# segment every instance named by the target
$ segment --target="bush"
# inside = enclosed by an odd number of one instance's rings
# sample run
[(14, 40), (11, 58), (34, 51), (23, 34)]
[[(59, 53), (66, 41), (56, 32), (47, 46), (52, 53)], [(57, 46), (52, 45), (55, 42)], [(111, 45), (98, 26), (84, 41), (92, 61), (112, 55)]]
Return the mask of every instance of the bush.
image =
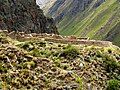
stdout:
[(30, 51), (34, 49), (35, 48), (33, 44), (31, 43), (33, 42), (26, 42), (16, 45), (19, 46), (19, 47), (24, 49), (25, 50)]
[(79, 51), (74, 47), (70, 45), (68, 45), (60, 55), (60, 57), (63, 57), (67, 59), (73, 59), (77, 57), (78, 57), (79, 53)]
[(107, 90), (120, 90), (120, 81), (113, 79), (114, 80), (110, 80), (108, 83)]
[(40, 53), (39, 49), (35, 49), (31, 51), (30, 54), (31, 55), (36, 57), (40, 57), (41, 55), (41, 51)]
[(112, 72), (119, 68), (120, 68), (120, 64), (117, 62), (116, 61), (112, 56), (106, 55), (105, 56), (105, 60), (104, 61), (106, 69), (108, 72)]

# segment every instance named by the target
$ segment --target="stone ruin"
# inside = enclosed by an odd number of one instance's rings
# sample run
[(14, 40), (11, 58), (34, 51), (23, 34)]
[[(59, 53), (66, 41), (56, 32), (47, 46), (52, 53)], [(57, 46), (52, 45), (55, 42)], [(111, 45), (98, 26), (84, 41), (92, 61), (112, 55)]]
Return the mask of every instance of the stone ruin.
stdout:
[(50, 34), (44, 33), (40, 34), (34, 33), (27, 34), (23, 32), (17, 32), (13, 31), (9, 33), (7, 30), (0, 30), (0, 33), (5, 33), (5, 34), (13, 39), (16, 39), (21, 41), (22, 40), (32, 40), (33, 39), (37, 40), (41, 40), (45, 39), (43, 40), (57, 43), (71, 44), (75, 44), (80, 45), (78, 44), (85, 45), (89, 45), (104, 46), (111, 46), (112, 44), (112, 42), (108, 41), (93, 40), (88, 39), (90, 38), (84, 37), (78, 37), (71, 35), (73, 36), (63, 36), (55, 34)]

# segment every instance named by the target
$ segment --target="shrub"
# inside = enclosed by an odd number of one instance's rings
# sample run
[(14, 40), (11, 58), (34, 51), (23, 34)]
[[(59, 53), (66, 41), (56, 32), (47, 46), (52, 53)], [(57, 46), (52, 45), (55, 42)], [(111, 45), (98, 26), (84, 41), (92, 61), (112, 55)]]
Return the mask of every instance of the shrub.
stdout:
[(112, 56), (106, 55), (105, 56), (105, 61), (104, 59), (105, 66), (107, 71), (110, 72), (111, 70), (111, 72), (116, 70), (116, 69), (120, 68), (120, 64), (117, 62), (116, 61)]
[(26, 42), (16, 45), (19, 46), (19, 47), (24, 49), (28, 51), (30, 51), (34, 49), (35, 48), (32, 44), (32, 42)]
[(78, 90), (84, 90), (83, 87), (83, 79), (78, 76), (77, 74), (73, 73), (72, 72), (72, 77), (74, 77), (76, 82), (80, 85), (79, 86)]
[(108, 53), (110, 53), (111, 55), (112, 51), (111, 49), (110, 49), (108, 49)]
[(79, 51), (74, 47), (70, 45), (68, 45), (60, 55), (60, 57), (63, 57), (67, 59), (72, 59), (76, 58), (79, 54)]
[(108, 83), (107, 90), (120, 90), (120, 81), (119, 81), (115, 79), (108, 81)]
[(48, 58), (52, 55), (51, 51), (49, 50), (45, 50), (44, 53), (45, 53), (45, 57)]
[(31, 51), (30, 54), (31, 55), (36, 57), (40, 57), (41, 55), (41, 51), (40, 53), (39, 49), (35, 49)]

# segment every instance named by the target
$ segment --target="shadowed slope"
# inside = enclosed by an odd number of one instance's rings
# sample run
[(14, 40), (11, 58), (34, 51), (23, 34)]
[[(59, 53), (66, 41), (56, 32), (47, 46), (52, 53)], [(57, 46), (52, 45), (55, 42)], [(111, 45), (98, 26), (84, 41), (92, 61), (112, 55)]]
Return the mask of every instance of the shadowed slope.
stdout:
[(0, 29), (6, 29), (10, 31), (14, 30), (15, 31), (22, 31), (28, 33), (32, 32), (41, 33), (54, 33), (58, 34), (57, 29), (54, 22), (52, 18), (48, 18), (44, 16), (43, 11), (40, 9), (39, 8), (36, 4), (36, 0), (0, 0)]

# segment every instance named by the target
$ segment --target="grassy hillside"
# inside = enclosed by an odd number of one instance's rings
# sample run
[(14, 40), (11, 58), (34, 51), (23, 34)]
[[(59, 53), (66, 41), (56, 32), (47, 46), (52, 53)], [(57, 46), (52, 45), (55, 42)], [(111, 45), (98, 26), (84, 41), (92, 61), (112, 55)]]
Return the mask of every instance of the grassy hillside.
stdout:
[(106, 35), (105, 40), (115, 41), (113, 43), (119, 46), (120, 46), (120, 23), (119, 23), (114, 26), (116, 27), (113, 27), (111, 31)]
[(29, 40), (29, 39), (21, 41), (14, 40), (7, 36), (1, 33), (0, 34), (0, 89), (5, 90), (9, 89), (10, 90), (63, 90), (88, 90), (90, 87), (92, 90), (96, 89), (100, 90), (101, 88), (104, 90), (104, 89), (111, 90), (119, 90), (120, 84), (120, 48), (114, 46), (108, 47), (90, 46), (69, 44), (55, 43), (38, 39)]
[[(65, 16), (58, 24), (58, 26), (60, 34), (65, 35), (74, 35), (82, 37), (90, 37), (92, 39), (97, 39), (104, 40), (108, 37), (113, 36), (114, 39), (106, 39), (107, 40), (114, 41), (112, 42), (120, 46), (120, 42), (117, 40), (119, 40), (118, 38), (120, 34), (115, 34), (118, 36), (112, 35), (114, 33), (109, 33), (114, 30), (114, 32), (119, 33), (119, 28), (116, 28), (120, 26), (120, 1), (118, 0), (107, 0), (100, 5), (101, 6), (95, 7), (94, 6), (97, 1), (98, 0), (93, 0), (89, 5), (83, 12), (79, 12), (77, 15), (72, 18), (68, 16)], [(109, 34), (110, 36), (108, 36)], [(69, 8), (70, 10), (70, 7)]]

